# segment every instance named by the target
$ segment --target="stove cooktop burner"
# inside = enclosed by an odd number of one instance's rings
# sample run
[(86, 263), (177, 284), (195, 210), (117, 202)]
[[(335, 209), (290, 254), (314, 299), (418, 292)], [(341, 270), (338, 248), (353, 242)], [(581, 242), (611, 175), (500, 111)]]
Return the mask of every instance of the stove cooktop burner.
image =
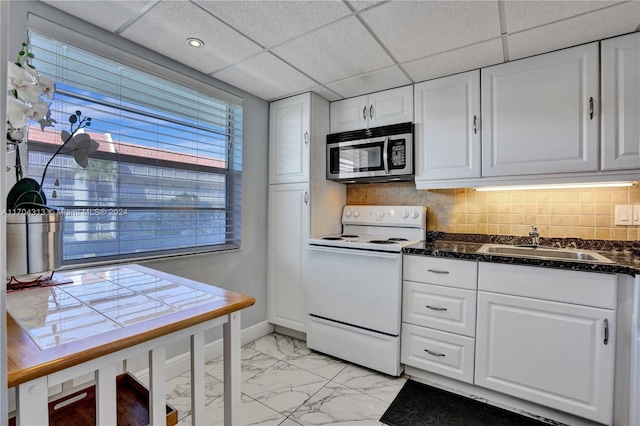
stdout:
[(390, 239), (386, 239), (388, 240), (373, 240), (369, 241), (369, 243), (376, 244), (396, 244), (397, 242)]
[(329, 240), (333, 241), (342, 240), (342, 237), (336, 237), (329, 236), (321, 238), (324, 240)]
[(342, 237), (343, 238), (358, 238), (359, 236), (360, 235), (350, 234), (345, 234), (341, 235)]
[(404, 242), (409, 240), (405, 238), (399, 238), (395, 237), (397, 238), (391, 238), (387, 239), (390, 241), (397, 242)]

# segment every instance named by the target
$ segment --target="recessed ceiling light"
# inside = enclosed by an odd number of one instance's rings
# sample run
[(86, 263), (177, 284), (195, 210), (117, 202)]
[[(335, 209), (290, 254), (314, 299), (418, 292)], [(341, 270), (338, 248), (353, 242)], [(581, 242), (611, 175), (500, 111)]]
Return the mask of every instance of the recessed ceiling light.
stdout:
[(204, 46), (204, 42), (201, 40), (197, 38), (188, 38), (187, 41), (190, 47), (199, 48)]

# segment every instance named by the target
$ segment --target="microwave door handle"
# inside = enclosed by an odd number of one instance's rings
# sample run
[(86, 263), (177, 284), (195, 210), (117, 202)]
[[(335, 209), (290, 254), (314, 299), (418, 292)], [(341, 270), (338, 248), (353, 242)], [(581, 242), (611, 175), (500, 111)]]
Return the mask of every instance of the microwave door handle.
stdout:
[(385, 173), (386, 174), (388, 175), (390, 173), (389, 168), (388, 147), (389, 141), (389, 137), (387, 136), (384, 141), (383, 150), (383, 161)]

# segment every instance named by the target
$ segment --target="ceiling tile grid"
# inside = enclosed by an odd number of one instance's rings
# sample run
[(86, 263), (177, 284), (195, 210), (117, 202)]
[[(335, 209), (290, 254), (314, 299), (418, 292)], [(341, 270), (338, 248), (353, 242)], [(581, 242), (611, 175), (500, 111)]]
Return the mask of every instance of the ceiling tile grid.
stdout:
[[(640, 30), (640, 0), (615, 1), (611, 0), (473, 0), (455, 1), (433, 0), (181, 0), (91, 1), (91, 7), (79, 7), (80, 0), (43, 0), (48, 4), (245, 91), (266, 100), (273, 100), (312, 90), (331, 101), (427, 80)], [(195, 36), (205, 42), (205, 47), (195, 50), (187, 47), (186, 40)]]

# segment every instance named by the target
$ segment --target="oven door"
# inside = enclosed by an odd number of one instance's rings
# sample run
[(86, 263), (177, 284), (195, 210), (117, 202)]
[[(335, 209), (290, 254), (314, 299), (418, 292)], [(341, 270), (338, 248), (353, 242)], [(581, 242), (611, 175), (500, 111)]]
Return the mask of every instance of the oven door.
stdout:
[(315, 246), (309, 246), (308, 257), (308, 311), (310, 315), (397, 337), (400, 333), (401, 313), (401, 290), (402, 254)]
[(361, 140), (337, 142), (327, 144), (327, 170), (326, 177), (330, 180), (345, 180), (358, 178), (389, 177), (413, 174), (412, 134), (403, 134), (365, 139)]

